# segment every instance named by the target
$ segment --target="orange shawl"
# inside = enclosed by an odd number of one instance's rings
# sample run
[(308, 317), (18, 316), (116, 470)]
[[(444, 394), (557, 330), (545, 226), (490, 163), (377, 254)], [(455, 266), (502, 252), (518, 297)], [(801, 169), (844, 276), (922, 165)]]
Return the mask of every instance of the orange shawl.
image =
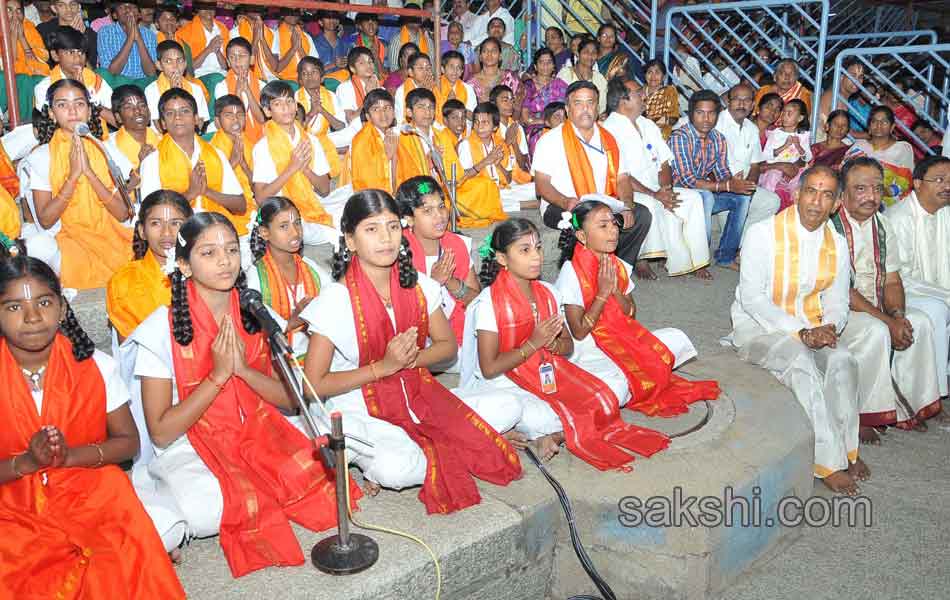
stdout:
[[(127, 158), (134, 168), (138, 168), (140, 164), (139, 156), (142, 146), (123, 126), (115, 133), (115, 141), (116, 145), (122, 154)], [(146, 143), (156, 148), (162, 138), (150, 127), (146, 127)]]
[(16, 170), (5, 149), (0, 144), (0, 187), (5, 188), (9, 195), (15, 197), (19, 194), (19, 178), (17, 175)]
[(33, 23), (24, 19), (22, 23), (26, 40), (36, 59), (27, 59), (25, 50), (18, 39), (15, 43), (14, 73), (20, 75), (48, 75), (50, 71), (48, 64), (49, 55), (41, 35)]
[(435, 118), (439, 123), (443, 123), (442, 109), (450, 94), (454, 93), (455, 98), (467, 106), (468, 98), (468, 90), (460, 78), (453, 83), (449, 82), (446, 76), (442, 75), (438, 86), (435, 92), (436, 99)]
[[(512, 171), (512, 181), (517, 184), (526, 184), (533, 182), (533, 176), (522, 169), (515, 159)], [(512, 118), (506, 127), (517, 127), (517, 137), (516, 144), (520, 146), (521, 142), (525, 140), (524, 135), (525, 135), (523, 127)], [(509, 145), (508, 149), (512, 156), (518, 157), (513, 147)]]
[[(282, 21), (277, 29), (279, 44), (278, 60), (292, 48), (292, 28)], [(278, 73), (279, 78), (286, 80), (296, 80), (297, 66), (299, 61), (299, 57), (295, 55), (290, 60), (283, 70)], [(305, 32), (301, 26), (294, 26), (300, 29), (301, 46), (305, 54), (309, 54), (311, 50), (311, 43), (309, 35)]]
[[(207, 42), (205, 34), (206, 31), (200, 17), (196, 15), (190, 22), (180, 28), (175, 36), (191, 48), (193, 56), (196, 57), (204, 51), (207, 46)], [(221, 49), (225, 49), (230, 38), (229, 30), (219, 21), (214, 20), (213, 25), (217, 30), (216, 35), (221, 37), (222, 42)], [(249, 42), (251, 38), (247, 38)]]
[[(152, 523), (128, 478), (116, 465), (105, 465), (98, 468), (49, 468), (0, 485), (0, 556), (4, 556), (0, 574), (0, 594), (5, 598), (62, 598), (68, 600), (92, 598), (129, 598), (182, 599), (186, 596)], [(71, 447), (100, 443), (107, 440), (106, 385), (94, 358), (76, 362), (70, 342), (59, 333), (54, 340), (45, 376), (41, 414), (37, 414), (35, 402), (18, 365), (4, 340), (0, 339), (0, 377), (5, 387), (4, 401), (0, 405), (0, 418), (5, 425), (0, 431), (0, 460), (27, 452), (31, 437), (47, 423), (59, 427)]]
[[(483, 142), (474, 130), (468, 136), (467, 141), (474, 165), (476, 165), (485, 158), (487, 153)], [(479, 172), (478, 177), (483, 177), (491, 180), (497, 184), (499, 188), (507, 188), (510, 183), (509, 177), (497, 166), (493, 167), (489, 166), (484, 168)], [(493, 148), (497, 146), (503, 148), (504, 154), (502, 159), (499, 164), (507, 166), (510, 162), (511, 154), (510, 150), (508, 146), (496, 131), (493, 135), (492, 140)], [(493, 169), (497, 177), (497, 181), (490, 176), (489, 169)]]
[[(247, 207), (255, 207), (254, 195), (251, 180), (253, 173), (253, 143), (246, 132), (243, 135), (243, 159), (252, 172), (246, 172), (242, 166), (234, 167), (234, 171), (243, 193)], [(222, 131), (217, 130), (209, 143), (223, 152), (229, 161), (233, 147), (233, 142), (230, 136)], [(248, 226), (251, 210), (247, 208), (242, 215), (234, 215), (230, 220), (234, 223), (239, 235), (245, 235), (248, 231)]]
[[(304, 558), (290, 523), (295, 522), (314, 531), (323, 531), (335, 525), (337, 516), (334, 478), (315, 457), (313, 444), (272, 405), (268, 403), (242, 379), (232, 376), (226, 381), (213, 402), (187, 432), (189, 442), (220, 484), (224, 501), (219, 540), (233, 576), (238, 577), (265, 567), (303, 564)], [(181, 346), (172, 337), (172, 355), (179, 400), (183, 403), (209, 375), (213, 366), (211, 348), (219, 329), (216, 319), (195, 289), (194, 281), (188, 281), (187, 291), (194, 336), (189, 346)], [(250, 334), (243, 328), (237, 291), (232, 289), (229, 315), (245, 347), (245, 358), (248, 366), (266, 375), (271, 375), (270, 350), (263, 333)], [(352, 485), (350, 492), (353, 508), (361, 494), (358, 486)], [(173, 317), (169, 310), (169, 327)]]
[[(200, 80), (188, 75), (183, 75), (182, 79), (198, 89), (203, 95), (207, 103), (210, 100), (210, 96), (208, 91)], [(159, 96), (173, 87), (170, 81), (164, 73), (161, 73), (156, 80)], [(196, 93), (194, 89), (181, 88), (193, 95)], [(152, 115), (153, 120), (156, 115)]]
[(171, 300), (170, 282), (154, 254), (149, 249), (142, 259), (131, 261), (117, 271), (109, 281), (106, 291), (106, 308), (109, 319), (119, 336), (126, 339), (157, 307), (169, 305)]
[[(624, 313), (615, 297), (611, 295), (591, 332), (595, 342), (625, 374), (632, 396), (628, 407), (649, 415), (670, 416), (687, 412), (687, 405), (698, 400), (711, 400), (718, 397), (719, 389), (716, 381), (689, 381), (671, 373), (675, 358), (665, 345), (635, 319)], [(582, 291), (585, 310), (589, 309), (598, 293), (597, 281), (599, 265), (598, 257), (584, 245), (576, 242), (571, 263)], [(616, 257), (610, 255), (616, 271), (618, 289), (625, 290), (629, 284), (627, 271)]]
[[(417, 35), (418, 39), (417, 45), (421, 53), (425, 54), (429, 54), (429, 48), (427, 38), (424, 31), (420, 29)], [(411, 41), (411, 35), (407, 27), (403, 26), (400, 30), (400, 48)]]
[[(376, 127), (368, 123), (354, 136), (351, 146), (351, 165), (352, 183), (354, 192), (372, 188), (384, 190), (391, 194), (393, 193), (393, 184), (391, 178), (391, 165), (385, 154), (383, 135)], [(360, 168), (352, 168), (356, 164)]]
[[(253, 48), (254, 63), (251, 68), (252, 73), (257, 79), (262, 80), (268, 79), (265, 74), (266, 65), (259, 54), (259, 48), (255, 47)], [(243, 16), (237, 17), (238, 31), (238, 36), (242, 37), (253, 44), (253, 28), (250, 20)], [(274, 32), (265, 23), (262, 28), (264, 40), (264, 44), (267, 49), (272, 48)]]
[[(309, 132), (315, 136), (322, 147), (330, 169), (330, 178), (339, 176), (341, 169), (341, 162), (338, 150), (328, 136), (330, 130), (329, 121), (321, 114), (316, 119), (314, 125), (309, 128)], [(297, 92), (295, 96), (298, 102), (304, 107), (305, 113), (309, 113), (312, 105), (309, 92), (302, 87)], [(320, 86), (319, 90), (322, 107), (334, 107), (334, 96), (327, 88)]]
[[(131, 248), (132, 230), (124, 226), (111, 215), (97, 195), (85, 174), (77, 182), (73, 194), (60, 218), (62, 229), (55, 235), (62, 257), (62, 282), (64, 287), (83, 289), (104, 287), (115, 271), (131, 260), (132, 254)], [(49, 145), (51, 171), (49, 175), (52, 195), (56, 196), (65, 184), (69, 174), (69, 158), (73, 137), (63, 129), (57, 129)], [(115, 188), (104, 155), (90, 140), (83, 140), (84, 149), (94, 173), (107, 188)]]
[[(575, 193), (577, 198), (598, 192), (591, 165), (584, 148), (570, 123), (563, 123), (562, 128), (562, 134)], [(604, 194), (613, 197), (617, 197), (617, 183), (620, 155), (616, 140), (608, 131), (599, 125), (595, 125), (599, 131), (602, 145), (607, 157), (607, 173)]]
[[(245, 132), (253, 144), (260, 140), (263, 135), (263, 123), (257, 121), (253, 114), (245, 104), (246, 113)], [(257, 77), (253, 69), (249, 74), (249, 88), (254, 99), (260, 104), (260, 98), (261, 82)], [(232, 69), (228, 69), (225, 79), (227, 89), (229, 94), (237, 95), (236, 90), (237, 79)], [(245, 98), (241, 98), (243, 102)]]
[[(301, 169), (289, 177), (282, 189), (282, 193), (293, 200), (297, 207), (303, 220), (307, 222), (332, 226), (332, 217), (324, 208), (318, 195)], [(280, 174), (289, 168), (292, 153), (291, 138), (281, 127), (272, 121), (265, 123), (264, 132), (271, 157), (276, 167), (276, 172)], [(298, 122), (294, 122), (298, 144), (303, 142), (308, 134), (303, 129)], [(313, 148), (314, 153), (321, 148)]]
[(7, 236), (9, 239), (14, 240), (20, 236), (21, 230), (21, 216), (19, 208), (14, 199), (4, 187), (0, 186), (0, 232)]

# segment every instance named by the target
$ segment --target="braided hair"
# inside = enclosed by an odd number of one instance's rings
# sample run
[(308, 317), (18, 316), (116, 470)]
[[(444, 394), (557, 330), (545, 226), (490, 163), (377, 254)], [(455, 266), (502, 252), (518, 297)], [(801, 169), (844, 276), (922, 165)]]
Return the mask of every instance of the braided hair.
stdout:
[(423, 198), (427, 195), (432, 194), (436, 194), (444, 201), (445, 199), (444, 192), (435, 179), (430, 176), (423, 175), (412, 177), (402, 182), (396, 191), (395, 200), (400, 209), (400, 215), (404, 217), (412, 217), (414, 209), (424, 206)]
[[(274, 218), (280, 213), (286, 210), (293, 210), (299, 212), (294, 203), (288, 198), (281, 196), (272, 196), (265, 200), (258, 208), (255, 221), (249, 225), (252, 227), (249, 244), (255, 264), (260, 261), (266, 253), (268, 245), (268, 241), (263, 238), (260, 233), (260, 227), (269, 227)], [(302, 253), (303, 247), (301, 246), (297, 253)]]
[(102, 122), (100, 118), (101, 109), (98, 105), (91, 102), (89, 92), (83, 83), (72, 79), (64, 78), (52, 84), (48, 89), (46, 95), (46, 104), (39, 112), (38, 118), (34, 120), (38, 140), (40, 144), (48, 144), (52, 138), (59, 125), (51, 113), (51, 106), (56, 93), (63, 88), (72, 88), (81, 90), (90, 108), (90, 114), (87, 122), (92, 136), (101, 139), (103, 135)]
[[(177, 266), (170, 276), (171, 284), (171, 295), (172, 331), (175, 341), (182, 346), (188, 346), (192, 342), (194, 334), (187, 291), (187, 279)], [(223, 225), (238, 239), (237, 233), (233, 225), (225, 216), (215, 212), (206, 212), (193, 215), (179, 229), (175, 251), (176, 260), (188, 262), (195, 244), (202, 233), (207, 229), (216, 225)], [(242, 324), (247, 333), (254, 334), (261, 330), (256, 318), (242, 307), (241, 312)], [(239, 292), (247, 288), (246, 274), (240, 270), (234, 286)]]
[(159, 189), (149, 194), (142, 202), (137, 218), (137, 223), (133, 231), (132, 244), (134, 259), (139, 260), (145, 256), (149, 248), (144, 232), (149, 214), (153, 208), (166, 205), (174, 207), (187, 219), (193, 215), (193, 210), (183, 195), (172, 190)]
[(494, 282), (501, 268), (495, 257), (500, 252), (504, 253), (515, 241), (529, 234), (540, 235), (536, 226), (530, 220), (522, 218), (513, 218), (500, 223), (494, 230), (490, 236), (489, 251), (488, 255), (483, 257), (478, 277), (482, 287), (487, 288)]
[(80, 325), (69, 303), (62, 295), (62, 287), (58, 278), (51, 268), (44, 262), (36, 258), (21, 254), (0, 262), (0, 294), (5, 293), (10, 284), (17, 280), (30, 277), (40, 280), (47, 286), (54, 295), (59, 297), (65, 309), (64, 316), (59, 325), (59, 331), (71, 342), (73, 357), (78, 361), (82, 361), (92, 356), (95, 350), (94, 344)]
[(572, 212), (572, 226), (567, 229), (562, 229), (558, 241), (558, 247), (561, 251), (558, 266), (560, 267), (573, 258), (574, 249), (577, 241), (576, 231), (582, 228), (589, 214), (597, 209), (610, 207), (598, 200), (587, 200), (576, 205)]
[[(345, 275), (351, 260), (351, 254), (346, 245), (345, 235), (354, 233), (358, 224), (367, 218), (388, 211), (399, 217), (400, 211), (394, 199), (386, 191), (375, 189), (367, 189), (356, 193), (350, 197), (345, 206), (341, 219), (341, 230), (343, 234), (340, 240), (339, 248), (333, 256), (332, 271), (332, 278), (339, 281)], [(397, 259), (400, 287), (406, 289), (415, 287), (418, 279), (418, 273), (412, 262), (412, 252), (404, 235), (401, 239), (400, 248)]]

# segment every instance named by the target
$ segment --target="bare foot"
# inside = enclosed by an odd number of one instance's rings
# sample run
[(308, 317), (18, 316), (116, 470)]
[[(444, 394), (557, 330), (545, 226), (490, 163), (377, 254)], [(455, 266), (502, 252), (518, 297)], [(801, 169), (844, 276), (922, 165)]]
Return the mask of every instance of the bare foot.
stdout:
[(176, 548), (168, 553), (170, 561), (175, 565), (181, 564), (183, 556), (180, 548)]
[(540, 437), (536, 441), (537, 450), (542, 461), (546, 462), (559, 453), (561, 443), (565, 440), (563, 433), (559, 432)]
[(913, 430), (919, 432), (924, 432), (928, 431), (928, 427), (925, 421), (922, 420), (912, 419), (913, 423)]
[(703, 280), (713, 280), (713, 276), (711, 272), (705, 267), (692, 272), (693, 276)]
[(880, 437), (873, 427), (865, 426), (859, 426), (859, 439), (861, 443), (873, 445), (879, 445), (881, 441)]
[(856, 482), (850, 474), (846, 471), (835, 471), (821, 480), (831, 491), (851, 496), (855, 495), (859, 492), (859, 488)]
[(717, 263), (719, 267), (736, 271), (739, 271), (740, 269), (738, 262), (733, 261), (733, 262), (725, 264), (721, 264)]
[[(937, 414), (933, 418), (936, 422), (940, 424), (950, 424), (950, 414), (944, 408)], [(943, 401), (948, 402), (948, 398), (944, 398)]]
[(855, 462), (850, 465), (847, 472), (857, 481), (865, 481), (869, 479), (871, 475), (869, 467), (863, 461), (859, 456)]
[(379, 493), (381, 488), (379, 484), (371, 481), (365, 478), (360, 486), (365, 495), (371, 497), (375, 497)]
[(657, 280), (657, 275), (653, 271), (648, 261), (644, 260), (637, 260), (635, 267), (635, 272), (638, 278), (644, 280)]
[(529, 439), (523, 434), (514, 430), (511, 430), (502, 435), (517, 449), (522, 450), (529, 446)]

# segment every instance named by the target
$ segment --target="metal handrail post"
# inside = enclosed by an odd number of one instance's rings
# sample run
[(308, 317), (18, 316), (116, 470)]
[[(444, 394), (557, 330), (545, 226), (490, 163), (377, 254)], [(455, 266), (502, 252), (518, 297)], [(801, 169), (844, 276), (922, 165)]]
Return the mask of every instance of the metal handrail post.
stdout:
[(20, 116), (18, 110), (18, 94), (16, 84), (16, 80), (14, 52), (17, 41), (10, 38), (10, 25), (7, 10), (7, 0), (0, 0), (0, 31), (3, 37), (3, 43), (0, 49), (0, 61), (4, 74), (4, 82), (8, 100), (8, 117), (11, 129), (16, 128), (20, 123)]

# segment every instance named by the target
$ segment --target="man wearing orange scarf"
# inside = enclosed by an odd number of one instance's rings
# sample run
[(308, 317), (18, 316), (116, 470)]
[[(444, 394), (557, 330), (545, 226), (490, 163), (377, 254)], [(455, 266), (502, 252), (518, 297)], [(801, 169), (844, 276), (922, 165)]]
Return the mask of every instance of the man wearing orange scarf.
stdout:
[(384, 190), (392, 194), (398, 186), (396, 179), (396, 163), (399, 135), (393, 126), (394, 122), (393, 98), (386, 90), (378, 88), (368, 92), (362, 110), (368, 117), (368, 121), (353, 138), (347, 164), (352, 177), (351, 181), (354, 192), (372, 188)]
[(276, 71), (279, 78), (288, 81), (293, 81), (296, 76), (297, 65), (300, 59), (306, 56), (317, 57), (317, 53), (310, 35), (306, 33), (300, 23), (300, 16), (295, 9), (287, 8), (281, 8), (281, 21), (278, 26), (271, 50), (278, 57)]
[[(226, 51), (228, 69), (225, 79), (219, 82), (213, 91), (213, 96), (216, 100), (228, 94), (237, 96), (242, 100), (247, 116), (245, 124), (245, 130), (252, 143), (256, 143), (263, 135), (263, 125), (266, 119), (260, 104), (260, 90), (264, 84), (258, 78), (254, 63), (252, 44), (246, 39), (242, 37), (232, 38), (227, 44)], [(218, 113), (216, 104), (213, 112)]]
[(193, 97), (179, 88), (172, 88), (164, 93), (158, 103), (160, 121), (167, 132), (158, 144), (157, 151), (145, 157), (140, 164), (142, 198), (159, 189), (169, 189), (182, 193), (196, 211), (217, 211), (228, 217), (239, 231), (246, 231), (248, 204), (228, 157), (195, 134), (197, 105)]
[(612, 205), (623, 222), (615, 255), (631, 264), (635, 264), (652, 220), (648, 208), (633, 202), (633, 188), (617, 142), (612, 135), (596, 123), (598, 113), (599, 91), (591, 82), (579, 81), (568, 86), (566, 97), (567, 121), (545, 134), (537, 143), (532, 166), (537, 193), (541, 200), (541, 212), (546, 226), (556, 229), (562, 211), (572, 210), (584, 195), (593, 194), (614, 199)]
[(215, 4), (206, 2), (194, 2), (193, 7), (195, 14), (193, 19), (178, 30), (177, 37), (190, 47), (193, 57), (193, 71), (209, 93), (213, 93), (217, 85), (225, 76), (227, 60), (225, 50), (230, 38), (230, 32), (223, 24), (215, 19)]
[(829, 224), (829, 216), (840, 207), (839, 181), (836, 173), (827, 167), (818, 166), (805, 170), (795, 204), (774, 216), (750, 226), (744, 239), (739, 283), (732, 309), (733, 330), (728, 339), (737, 349), (740, 358), (765, 368), (792, 391), (815, 429), (814, 473), (833, 491), (852, 495), (858, 492), (857, 481), (868, 478), (867, 466), (858, 458), (859, 406), (858, 387), (861, 368), (858, 358), (848, 350), (847, 337), (852, 335), (848, 321), (851, 272), (847, 241)]

